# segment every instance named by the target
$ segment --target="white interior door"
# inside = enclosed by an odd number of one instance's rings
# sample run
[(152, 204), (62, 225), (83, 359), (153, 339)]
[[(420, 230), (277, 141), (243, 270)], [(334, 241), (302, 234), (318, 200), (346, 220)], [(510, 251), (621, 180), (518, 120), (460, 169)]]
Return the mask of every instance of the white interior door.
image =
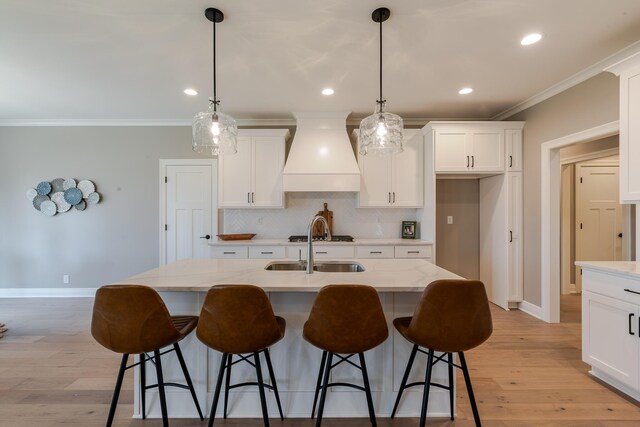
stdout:
[[(622, 234), (623, 230), (622, 207), (619, 203), (619, 189), (618, 166), (583, 165), (578, 164), (576, 168), (576, 261), (622, 261)], [(581, 292), (581, 272), (578, 266), (576, 272), (576, 290)]]
[(206, 236), (214, 236), (217, 232), (217, 216), (214, 209), (214, 187), (212, 179), (215, 175), (215, 160), (184, 160), (176, 162), (182, 164), (165, 164), (163, 169), (166, 179), (164, 183), (164, 195), (161, 205), (164, 201), (164, 213), (165, 223), (162, 231), (164, 236), (164, 258), (161, 251), (161, 263), (170, 263), (182, 259), (208, 258), (210, 254), (209, 240)]

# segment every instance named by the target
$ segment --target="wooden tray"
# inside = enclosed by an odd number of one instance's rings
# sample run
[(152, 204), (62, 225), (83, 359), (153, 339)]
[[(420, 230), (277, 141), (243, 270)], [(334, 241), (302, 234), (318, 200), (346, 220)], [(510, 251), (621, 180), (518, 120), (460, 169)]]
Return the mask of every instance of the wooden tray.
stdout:
[(244, 234), (218, 234), (217, 237), (221, 240), (225, 241), (242, 240), (250, 240), (257, 234), (246, 233)]

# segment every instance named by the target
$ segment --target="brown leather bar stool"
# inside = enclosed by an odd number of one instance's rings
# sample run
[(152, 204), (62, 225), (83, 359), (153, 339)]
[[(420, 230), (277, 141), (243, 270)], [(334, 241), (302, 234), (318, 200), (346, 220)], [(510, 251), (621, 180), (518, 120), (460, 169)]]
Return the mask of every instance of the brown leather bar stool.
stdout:
[[(208, 426), (213, 426), (223, 378), (226, 372), (224, 418), (226, 418), (228, 394), (230, 389), (250, 385), (258, 385), (264, 424), (269, 427), (269, 419), (264, 388), (273, 389), (281, 419), (284, 419), (275, 378), (268, 348), (284, 337), (286, 324), (285, 319), (275, 316), (267, 295), (261, 288), (251, 285), (217, 285), (208, 290), (200, 315), (200, 320), (196, 332), (197, 337), (206, 345), (222, 353), (221, 361), (214, 394)], [(230, 384), (231, 366), (242, 361), (246, 361), (256, 368), (257, 382)], [(272, 385), (264, 384), (259, 354), (264, 353)], [(232, 361), (234, 355), (239, 355), (239, 360)], [(252, 355), (253, 361), (249, 360)]]
[[(482, 426), (474, 396), (464, 352), (480, 345), (490, 337), (493, 329), (489, 304), (483, 282), (472, 280), (438, 280), (428, 285), (425, 289), (413, 316), (394, 319), (394, 325), (400, 334), (414, 344), (401, 384), (391, 417), (394, 417), (403, 392), (406, 388), (423, 384), (424, 390), (420, 421), (421, 427), (425, 425), (430, 386), (435, 386), (449, 390), (451, 410), (451, 420), (454, 420), (453, 405), (453, 366), (460, 368), (463, 373), (476, 426)], [(425, 377), (425, 381), (407, 384), (407, 380), (417, 351), (428, 355)], [(448, 363), (449, 385), (445, 386), (431, 382), (433, 365), (441, 361)], [(453, 363), (453, 352), (458, 354), (460, 365)], [(444, 353), (436, 358), (435, 352)]]
[[(96, 341), (108, 349), (123, 354), (106, 426), (111, 427), (125, 371), (135, 366), (140, 366), (142, 415), (146, 419), (145, 396), (146, 389), (158, 387), (164, 427), (168, 426), (167, 408), (164, 386), (173, 386), (189, 389), (200, 418), (204, 420), (191, 379), (178, 342), (194, 330), (198, 322), (198, 316), (171, 316), (162, 300), (156, 291), (149, 287), (140, 285), (108, 285), (97, 289), (93, 310), (91, 332)], [(187, 385), (164, 382), (162, 371), (161, 356), (171, 351), (175, 351), (186, 381)], [(147, 361), (154, 362), (158, 381), (155, 385), (146, 386), (145, 365)], [(129, 354), (140, 354), (140, 362), (127, 366)], [(161, 349), (170, 346), (174, 348), (161, 353)], [(146, 355), (152, 352), (153, 356)]]
[[(311, 418), (314, 417), (319, 390), (321, 394), (316, 423), (317, 427), (321, 424), (328, 386), (345, 386), (357, 389), (365, 392), (371, 424), (376, 427), (376, 420), (366, 366), (364, 352), (374, 348), (384, 342), (388, 336), (388, 328), (378, 294), (374, 288), (366, 285), (329, 285), (322, 288), (315, 299), (309, 318), (304, 325), (303, 338), (323, 351), (322, 359), (317, 381)], [(344, 361), (361, 370), (364, 387), (347, 383), (329, 383), (330, 370)], [(359, 358), (360, 366), (348, 359), (357, 354)], [(334, 356), (341, 360), (333, 364)]]

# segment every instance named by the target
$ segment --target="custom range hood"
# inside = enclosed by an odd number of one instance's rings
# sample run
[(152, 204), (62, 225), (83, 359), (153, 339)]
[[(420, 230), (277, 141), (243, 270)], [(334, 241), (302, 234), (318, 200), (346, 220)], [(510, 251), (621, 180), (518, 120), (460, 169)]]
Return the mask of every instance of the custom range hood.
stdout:
[(356, 192), (360, 190), (360, 173), (351, 143), (346, 130), (346, 118), (350, 112), (293, 112), (297, 122), (296, 131), (283, 173), (283, 190), (291, 192), (324, 192)]

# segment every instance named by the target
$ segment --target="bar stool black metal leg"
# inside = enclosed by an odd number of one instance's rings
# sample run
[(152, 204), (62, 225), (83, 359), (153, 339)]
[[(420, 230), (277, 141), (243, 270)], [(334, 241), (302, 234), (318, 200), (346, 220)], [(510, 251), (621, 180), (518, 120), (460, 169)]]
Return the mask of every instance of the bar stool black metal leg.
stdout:
[(390, 418), (394, 418), (400, 401), (407, 382), (408, 378), (418, 350), (418, 345), (414, 344), (403, 377), (400, 387), (393, 409), (392, 413)]
[(328, 354), (322, 382), (322, 388), (319, 405), (317, 418), (316, 419), (316, 427), (320, 427), (322, 418), (328, 385), (332, 362), (333, 356), (333, 352), (328, 352)]
[(253, 353), (258, 382), (259, 391), (262, 410), (263, 416), (264, 426), (269, 427), (269, 417), (267, 408), (266, 403), (266, 399), (263, 379), (261, 367), (260, 363), (259, 352), (255, 352)]
[(159, 393), (161, 410), (163, 422), (163, 427), (169, 427), (168, 420), (166, 400), (162, 370), (161, 357), (159, 350), (155, 350), (154, 355), (158, 385), (158, 389)]
[(481, 423), (475, 399), (470, 378), (465, 358), (463, 352), (459, 352), (460, 363), (464, 376), (466, 386), (469, 397), (476, 426), (480, 427)]
[(419, 426), (424, 427), (425, 426), (429, 395), (431, 381), (433, 360), (434, 358), (434, 354), (433, 350), (429, 350), (425, 376), (425, 380), (422, 405), (420, 421)]
[(225, 390), (224, 401), (224, 405), (223, 418), (226, 419), (227, 417), (227, 411), (229, 394), (230, 384), (230, 378), (231, 374), (232, 362), (233, 355), (229, 353), (226, 367)]
[(204, 420), (203, 414), (200, 407), (193, 384), (180, 348), (178, 343), (174, 343), (174, 349), (175, 351), (186, 381), (193, 400), (201, 420)]
[(223, 352), (220, 365), (213, 398), (209, 420), (208, 427), (212, 427), (214, 422), (215, 416), (216, 411), (220, 393), (221, 386), (225, 371), (228, 354)]
[(139, 355), (140, 359), (140, 379), (141, 387), (140, 385), (141, 395), (141, 406), (142, 420), (146, 419), (146, 361), (147, 357), (145, 352)]
[(277, 384), (272, 365), (270, 357), (269, 350), (265, 348), (264, 352), (267, 365), (269, 372), (270, 378), (275, 395), (276, 400), (281, 420), (284, 420), (284, 418), (278, 391)]
[(327, 358), (327, 351), (323, 351), (321, 363), (318, 375), (315, 392), (314, 397), (313, 406), (311, 415), (311, 419), (313, 419), (315, 415), (316, 408), (318, 396), (322, 383), (322, 379), (324, 372), (326, 362)]
[(115, 413), (122, 384), (124, 375), (126, 370), (127, 361), (128, 361), (129, 354), (123, 354), (120, 367), (118, 374), (110, 408), (106, 425), (106, 427), (111, 427)]
[(368, 409), (371, 423), (373, 427), (377, 427), (375, 412), (372, 399), (371, 390), (369, 382), (365, 359), (364, 357), (364, 353), (358, 353), (359, 357), (365, 391), (367, 402)]
[(453, 367), (453, 353), (447, 353), (448, 361), (448, 366), (449, 388), (450, 414), (450, 419), (454, 421), (454, 390)]

